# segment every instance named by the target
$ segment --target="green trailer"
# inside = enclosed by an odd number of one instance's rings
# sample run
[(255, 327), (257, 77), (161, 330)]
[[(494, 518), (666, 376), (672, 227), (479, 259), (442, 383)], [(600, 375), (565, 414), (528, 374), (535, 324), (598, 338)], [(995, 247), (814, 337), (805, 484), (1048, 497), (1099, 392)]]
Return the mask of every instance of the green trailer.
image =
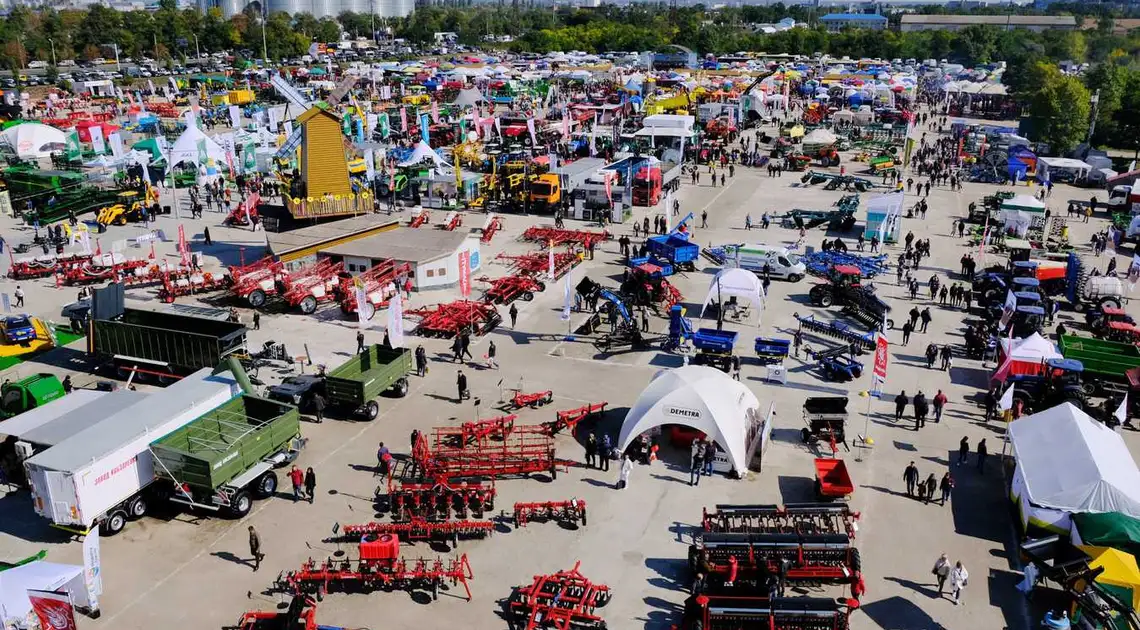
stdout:
[(1126, 374), (1129, 369), (1140, 367), (1140, 348), (1131, 344), (1098, 339), (1065, 335), (1060, 338), (1059, 348), (1064, 358), (1079, 361), (1083, 367), (1082, 387), (1089, 396), (1106, 393), (1114, 393), (1126, 390), (1128, 382)]
[(355, 356), (326, 374), (325, 385), (329, 401), (332, 405), (364, 415), (370, 421), (377, 416), (379, 408), (375, 399), (388, 391), (399, 398), (406, 395), (409, 387), (407, 377), (412, 369), (412, 352), (403, 348), (389, 348), (375, 343), (363, 353)]
[(65, 392), (62, 384), (56, 375), (48, 373), (39, 373), (14, 382), (5, 381), (0, 387), (0, 420), (9, 418), (34, 408), (41, 406), (64, 396)]
[(171, 483), (169, 500), (192, 506), (213, 510), (225, 510), (240, 518), (250, 511), (253, 498), (267, 499), (276, 492), (278, 481), (274, 468), (292, 463), (305, 443), (300, 434), (300, 414), (296, 407), (271, 400), (246, 395), (231, 400), (151, 444), (150, 449), (155, 458), (155, 475)]
[(124, 308), (120, 315), (107, 319), (97, 319), (91, 322), (88, 338), (88, 353), (110, 364), (117, 372), (117, 377), (126, 378), (133, 371), (138, 379), (164, 382), (190, 374), (202, 368), (214, 368), (232, 354), (246, 353), (246, 328), (242, 324), (218, 319), (175, 314), (171, 312)]

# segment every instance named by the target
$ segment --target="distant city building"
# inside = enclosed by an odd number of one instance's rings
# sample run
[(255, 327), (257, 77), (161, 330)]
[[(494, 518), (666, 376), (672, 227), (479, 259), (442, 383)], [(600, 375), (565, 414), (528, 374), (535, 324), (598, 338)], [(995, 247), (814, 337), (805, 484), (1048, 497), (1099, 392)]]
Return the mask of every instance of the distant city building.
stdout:
[(1051, 30), (1071, 31), (1077, 28), (1076, 19), (1072, 16), (979, 15), (921, 15), (911, 14), (901, 16), (900, 31), (905, 32), (927, 30), (939, 30), (956, 31), (974, 25), (987, 25), (1010, 30), (1017, 29), (1024, 29), (1036, 32)]
[[(265, 0), (269, 13), (284, 12), (293, 15), (301, 13), (309, 13), (319, 19), (325, 17), (335, 17), (344, 12), (351, 12), (365, 15), (373, 13), (382, 18), (397, 17), (405, 17), (413, 12), (416, 0)], [(226, 18), (241, 12), (247, 6), (251, 4), (261, 5), (257, 0), (201, 0), (200, 9), (219, 8)]]
[(839, 32), (846, 28), (859, 28), (873, 30), (884, 30), (887, 26), (888, 22), (887, 18), (881, 15), (873, 14), (847, 13), (838, 13), (822, 16), (819, 21), (825, 26), (828, 32)]

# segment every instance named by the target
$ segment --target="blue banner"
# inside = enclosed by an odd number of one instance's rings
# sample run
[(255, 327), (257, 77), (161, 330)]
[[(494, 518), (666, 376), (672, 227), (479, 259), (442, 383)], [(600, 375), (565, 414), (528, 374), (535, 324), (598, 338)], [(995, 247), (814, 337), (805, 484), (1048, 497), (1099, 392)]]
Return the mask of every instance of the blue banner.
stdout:
[(421, 136), (424, 143), (430, 144), (430, 139), (429, 126), (430, 126), (428, 114), (421, 114), (420, 119), (420, 124)]

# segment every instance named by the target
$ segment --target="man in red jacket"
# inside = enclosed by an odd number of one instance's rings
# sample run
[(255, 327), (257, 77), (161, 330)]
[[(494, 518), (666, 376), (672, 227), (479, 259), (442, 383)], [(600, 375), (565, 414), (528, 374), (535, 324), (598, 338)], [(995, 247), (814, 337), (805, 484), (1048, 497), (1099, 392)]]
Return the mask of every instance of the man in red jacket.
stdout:
[(940, 422), (944, 406), (947, 401), (947, 397), (942, 390), (938, 390), (937, 394), (933, 397), (933, 405), (935, 417), (934, 422)]
[(292, 483), (294, 501), (296, 502), (302, 498), (303, 490), (304, 474), (297, 466), (293, 466), (289, 473), (289, 477)]

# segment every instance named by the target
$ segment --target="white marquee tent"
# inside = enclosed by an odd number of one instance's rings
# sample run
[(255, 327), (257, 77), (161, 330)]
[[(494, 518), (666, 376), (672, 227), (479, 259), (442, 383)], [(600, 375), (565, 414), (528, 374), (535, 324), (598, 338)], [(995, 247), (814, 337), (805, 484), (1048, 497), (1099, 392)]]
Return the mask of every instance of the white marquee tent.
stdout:
[(627, 414), (620, 431), (617, 447), (623, 453), (641, 433), (668, 424), (683, 425), (703, 432), (713, 440), (727, 453), (729, 461), (737, 473), (742, 475), (746, 471), (753, 453), (764, 449), (772, 426), (760, 415), (758, 399), (747, 387), (716, 368), (691, 365), (658, 372)]
[(184, 162), (190, 162), (201, 167), (199, 147), (204, 142), (206, 156), (217, 164), (226, 164), (226, 155), (224, 149), (216, 142), (208, 137), (201, 129), (194, 125), (190, 125), (176, 141), (170, 151), (170, 162), (172, 166)]
[(431, 160), (436, 167), (447, 164), (426, 142), (421, 141), (416, 146), (411, 156), (407, 159), (399, 163), (399, 167), (404, 167), (418, 164), (426, 160)]
[(722, 298), (729, 296), (735, 296), (747, 299), (756, 307), (758, 325), (763, 305), (764, 292), (762, 282), (754, 272), (738, 268), (720, 270), (711, 282), (709, 290), (702, 305), (701, 316), (709, 303), (717, 299), (718, 295)]
[(14, 125), (0, 133), (0, 143), (9, 146), (18, 157), (26, 159), (36, 159), (50, 156), (52, 152), (65, 150), (67, 141), (64, 132), (51, 126), (40, 123), (29, 122)]
[(1017, 503), (1023, 524), (1065, 534), (1070, 531), (1072, 513), (1095, 513), (1118, 512), (1140, 519), (1140, 472), (1121, 436), (1070, 404), (1063, 404), (1012, 422), (1008, 431), (1016, 467), (1011, 482), (1011, 498)]

